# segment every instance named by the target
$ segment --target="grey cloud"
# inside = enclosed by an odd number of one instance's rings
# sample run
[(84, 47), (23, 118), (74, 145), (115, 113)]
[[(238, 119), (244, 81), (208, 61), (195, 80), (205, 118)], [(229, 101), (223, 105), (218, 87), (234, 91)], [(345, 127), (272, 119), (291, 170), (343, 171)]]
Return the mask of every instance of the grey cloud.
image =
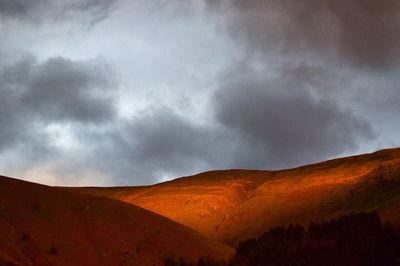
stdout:
[(52, 155), (56, 156), (59, 152), (52, 141), (52, 136), (45, 130), (48, 125), (78, 122), (82, 126), (97, 125), (107, 123), (114, 118), (114, 108), (112, 98), (102, 92), (110, 89), (112, 72), (105, 73), (106, 68), (102, 69), (102, 62), (98, 60), (88, 61), (73, 61), (63, 58), (52, 58), (45, 62), (39, 62), (33, 57), (26, 57), (10, 65), (0, 67), (0, 152), (19, 153), (17, 160), (21, 169), (26, 165), (36, 164), (40, 160), (47, 158)]
[[(398, 58), (400, 43), (400, 2), (391, 0), (378, 2), (357, 0), (343, 1), (328, 0), (284, 1), (273, 0), (227, 1), (222, 0), (217, 2), (205, 1), (210, 9), (216, 12), (222, 17), (225, 28), (243, 53), (243, 59), (237, 69), (227, 69), (228, 75), (220, 79), (220, 83), (214, 100), (217, 121), (229, 128), (236, 137), (237, 146), (233, 165), (241, 167), (270, 168), (280, 168), (322, 160), (357, 150), (360, 144), (366, 148), (376, 137), (376, 121), (371, 120), (371, 116), (366, 119), (364, 115), (370, 112), (369, 102), (374, 102), (376, 98), (368, 98), (362, 85), (362, 73), (370, 73), (364, 70), (378, 70), (375, 75), (380, 75), (389, 69), (395, 69)], [(397, 94), (391, 89), (382, 93), (392, 98)], [(363, 95), (355, 100), (356, 95)]]
[[(374, 139), (376, 126), (371, 116), (386, 125), (385, 130), (397, 136), (393, 120), (398, 112), (396, 79), (390, 84), (382, 72), (393, 78), (397, 73), (396, 69), (387, 70), (396, 62), (399, 44), (398, 5), (396, 1), (348, 0), (307, 0), (303, 1), (287, 0), (207, 0), (208, 10), (199, 1), (123, 1), (123, 5), (115, 6), (119, 0), (15, 1), (0, 0), (0, 20), (2, 32), (9, 37), (0, 47), (0, 152), (4, 159), (7, 153), (13, 153), (9, 160), (17, 170), (42, 167), (50, 169), (58, 184), (78, 184), (88, 175), (86, 184), (97, 185), (100, 176), (112, 184), (146, 184), (174, 177), (212, 169), (237, 168), (281, 168), (318, 161), (346, 153), (365, 152)], [(66, 57), (83, 58), (100, 54), (118, 68), (121, 80), (114, 80), (115, 74), (103, 60), (71, 60)], [(43, 61), (29, 56), (11, 64), (21, 49), (30, 51), (41, 59), (58, 53), (63, 57), (53, 57)], [(109, 17), (92, 31), (83, 30), (86, 23), (94, 23)], [(137, 111), (150, 105), (155, 107), (143, 112)], [(121, 82), (118, 94), (114, 88)], [(120, 9), (111, 15), (114, 6)], [(380, 70), (371, 75), (370, 69)], [(123, 116), (118, 116), (117, 107)], [(219, 78), (221, 72), (227, 74)]]
[(0, 151), (4, 150), (16, 144), (18, 140), (24, 137), (25, 138), (29, 136), (29, 130), (23, 130), (28, 117), (24, 117), (19, 110), (19, 107), (16, 103), (16, 96), (8, 91), (1, 87), (2, 84), (0, 82), (0, 125), (1, 123), (0, 132)]
[[(211, 9), (217, 8), (220, 12), (224, 12), (228, 22), (228, 27), (232, 34), (249, 45), (251, 51), (255, 48), (270, 54), (276, 53), (300, 55), (306, 51), (329, 60), (334, 60), (338, 56), (343, 60), (361, 68), (372, 69), (381, 69), (393, 65), (397, 60), (400, 44), (400, 2), (395, 0), (376, 1), (372, 0), (308, 0), (304, 1), (288, 0), (256, 0), (242, 1), (238, 0), (228, 1), (219, 0), (219, 5), (215, 4), (209, 5)], [(222, 3), (225, 8), (221, 8)]]
[(107, 17), (117, 0), (58, 0), (54, 1), (52, 0), (37, 0), (33, 1), (25, 0), (0, 0), (0, 18), (7, 19), (13, 19), (24, 20), (32, 22), (42, 22), (46, 20), (53, 20), (51, 21), (63, 20), (73, 18), (80, 20), (82, 22), (95, 23)]
[(0, 3), (0, 13), (4, 16), (27, 16), (29, 12), (32, 12), (32, 10), (37, 8), (38, 6), (42, 6), (49, 3), (45, 0), (32, 1), (18, 0), (1, 0)]
[(119, 121), (119, 127), (105, 133), (88, 135), (88, 143), (97, 142), (92, 146), (96, 155), (96, 166), (102, 165), (102, 170), (117, 178), (114, 182), (123, 182), (127, 184), (134, 182), (140, 184), (159, 181), (163, 176), (174, 177), (185, 174), (189, 174), (223, 165), (223, 152), (224, 140), (215, 128), (197, 124), (188, 120), (165, 107), (160, 107), (153, 110), (146, 111), (139, 116), (130, 120)]
[(361, 142), (374, 140), (375, 133), (369, 124), (350, 110), (338, 105), (329, 97), (325, 97), (324, 91), (329, 90), (336, 82), (335, 78), (325, 69), (304, 64), (281, 66), (278, 71), (279, 75), (270, 78), (245, 67), (221, 79), (221, 87), (215, 94), (210, 112), (214, 112), (215, 120), (205, 124), (199, 124), (165, 107), (150, 109), (129, 120), (121, 119), (108, 131), (94, 132), (85, 136), (87, 145), (94, 148), (88, 154), (96, 154), (91, 161), (91, 167), (113, 177), (113, 184), (142, 184), (159, 181), (163, 177), (174, 177), (212, 169), (241, 168), (285, 168), (330, 158), (356, 149)]
[[(369, 124), (348, 110), (344, 109), (331, 100), (323, 98), (319, 95), (314, 95), (313, 89), (316, 85), (320, 89), (322, 79), (314, 77), (312, 70), (305, 71), (306, 66), (300, 64), (299, 69), (292, 67), (280, 70), (280, 76), (273, 78), (267, 78), (253, 73), (245, 74), (238, 74), (217, 91), (215, 99), (216, 115), (217, 120), (235, 133), (239, 151), (234, 154), (235, 160), (234, 165), (244, 167), (267, 168), (281, 168), (323, 160), (356, 148), (363, 141), (372, 140), (375, 135)], [(329, 86), (329, 81), (325, 79), (327, 83), (325, 86)]]
[[(34, 64), (31, 68), (28, 82), (24, 84), (26, 87), (24, 92), (21, 97), (21, 101), (35, 114), (42, 119), (57, 121), (100, 122), (106, 121), (112, 119), (115, 113), (113, 99), (106, 93), (115, 86), (112, 81), (112, 72), (102, 60), (82, 61), (73, 61), (60, 57), (52, 58), (41, 64)], [(26, 66), (21, 66), (21, 71), (27, 71), (23, 69)]]
[[(120, 119), (116, 125), (107, 131), (96, 131), (86, 135), (86, 131), (82, 133), (85, 141), (92, 150), (87, 154), (97, 154), (89, 159), (92, 168), (112, 177), (112, 184), (146, 184), (159, 181), (162, 177), (175, 177), (213, 169), (242, 168), (256, 168), (261, 169), (290, 167), (302, 164), (323, 160), (355, 149), (361, 141), (371, 141), (376, 136), (368, 123), (348, 110), (337, 105), (330, 99), (325, 99), (313, 89), (323, 86), (327, 90), (330, 85), (330, 74), (318, 68), (301, 64), (297, 66), (282, 67), (278, 73), (286, 73), (285, 77), (266, 78), (259, 74), (249, 71), (231, 73), (230, 77), (216, 93), (214, 98), (211, 112), (215, 112), (215, 121), (205, 124), (199, 124), (165, 107), (160, 107), (148, 110), (130, 120)], [(74, 168), (86, 169), (88, 165)]]
[(21, 89), (20, 83), (24, 81), (28, 75), (31, 64), (31, 58), (26, 58), (13, 65), (3, 67), (0, 71), (0, 125), (1, 123), (0, 132), (0, 151), (4, 150), (18, 144), (18, 141), (22, 139), (30, 139), (31, 133), (31, 128), (25, 126), (30, 123), (30, 113), (25, 113), (21, 105), (19, 105), (19, 100)]

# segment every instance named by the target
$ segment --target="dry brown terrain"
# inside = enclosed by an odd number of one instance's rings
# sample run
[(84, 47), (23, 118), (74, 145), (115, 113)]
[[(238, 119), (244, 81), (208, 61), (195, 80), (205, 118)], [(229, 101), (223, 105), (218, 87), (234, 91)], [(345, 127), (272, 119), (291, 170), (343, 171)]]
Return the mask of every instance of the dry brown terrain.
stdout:
[(287, 170), (277, 171), (232, 170), (208, 172), (151, 186), (138, 187), (90, 188), (61, 188), (45, 186), (0, 176), (0, 265), (162, 265), (165, 257), (183, 257), (191, 262), (201, 256), (208, 256), (216, 258), (227, 258), (232, 255), (233, 249), (219, 242), (224, 242), (233, 246), (243, 239), (258, 235), (270, 228), (278, 225), (323, 220), (354, 212), (377, 210), (384, 220), (388, 220), (400, 227), (400, 149), (391, 149), (369, 154), (344, 158)]
[(167, 257), (183, 257), (189, 260), (195, 260), (200, 256), (206, 256), (226, 258), (232, 255), (233, 249), (218, 242), (208, 239), (195, 231), (161, 216), (138, 207), (115, 200), (72, 192), (62, 189), (45, 186), (4, 177), (0, 177), (0, 265), (163, 265), (163, 259)]
[(391, 149), (369, 154), (338, 159), (288, 170), (274, 171), (232, 170), (208, 172), (147, 187), (93, 188), (74, 188), (78, 191), (113, 198), (145, 208), (183, 224), (207, 235), (214, 239), (233, 245), (246, 238), (255, 236), (274, 226), (291, 223), (306, 223), (312, 220), (322, 220), (353, 212), (377, 210), (383, 218), (400, 226), (400, 149)]

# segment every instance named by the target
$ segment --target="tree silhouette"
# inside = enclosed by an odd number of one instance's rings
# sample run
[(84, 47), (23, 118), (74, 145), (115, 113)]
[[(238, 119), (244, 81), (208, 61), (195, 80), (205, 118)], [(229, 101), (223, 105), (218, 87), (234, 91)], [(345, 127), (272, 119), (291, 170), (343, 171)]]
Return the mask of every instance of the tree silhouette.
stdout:
[[(392, 225), (388, 224), (382, 225), (377, 212), (353, 214), (322, 222), (311, 222), (306, 230), (300, 225), (279, 226), (271, 229), (257, 238), (248, 239), (240, 243), (233, 258), (228, 262), (215, 261), (209, 258), (202, 258), (194, 265), (205, 266), (216, 266), (220, 265), (243, 266), (251, 265), (260, 266), (299, 266), (306, 265), (315, 266), (319, 265), (332, 266), (379, 266), (383, 265), (388, 266), (400, 265), (400, 237)], [(184, 266), (191, 264), (167, 264)]]

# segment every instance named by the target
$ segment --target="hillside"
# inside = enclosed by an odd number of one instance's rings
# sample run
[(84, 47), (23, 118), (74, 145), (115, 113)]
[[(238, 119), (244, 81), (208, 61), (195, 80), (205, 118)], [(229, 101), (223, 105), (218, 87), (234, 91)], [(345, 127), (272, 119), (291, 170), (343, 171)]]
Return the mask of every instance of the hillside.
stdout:
[(75, 188), (76, 191), (113, 198), (142, 207), (181, 223), (220, 241), (233, 245), (244, 239), (257, 236), (269, 228), (282, 224), (297, 223), (305, 224), (309, 222), (327, 219), (341, 215), (356, 212), (377, 210), (384, 220), (388, 219), (396, 225), (400, 225), (400, 149), (391, 149), (368, 154), (332, 160), (320, 163), (287, 170), (275, 171), (229, 170), (208, 172), (147, 187), (93, 188)]
[(232, 255), (232, 249), (224, 245), (206, 238), (202, 235), (182, 225), (136, 206), (105, 198), (71, 192), (60, 189), (17, 180), (0, 176), (0, 265), (163, 265), (163, 260), (168, 257), (182, 257), (190, 260), (194, 260), (201, 256), (208, 256), (226, 258)]

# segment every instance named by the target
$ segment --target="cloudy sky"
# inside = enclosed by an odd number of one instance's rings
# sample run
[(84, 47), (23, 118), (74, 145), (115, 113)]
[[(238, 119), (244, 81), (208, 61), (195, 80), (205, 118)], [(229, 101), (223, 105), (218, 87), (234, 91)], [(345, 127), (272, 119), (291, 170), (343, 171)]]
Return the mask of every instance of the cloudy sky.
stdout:
[(400, 145), (400, 2), (396, 0), (163, 0), (0, 0), (0, 174), (52, 185), (137, 185), (150, 184), (207, 170), (237, 168), (280, 169), (351, 154), (362, 153)]

